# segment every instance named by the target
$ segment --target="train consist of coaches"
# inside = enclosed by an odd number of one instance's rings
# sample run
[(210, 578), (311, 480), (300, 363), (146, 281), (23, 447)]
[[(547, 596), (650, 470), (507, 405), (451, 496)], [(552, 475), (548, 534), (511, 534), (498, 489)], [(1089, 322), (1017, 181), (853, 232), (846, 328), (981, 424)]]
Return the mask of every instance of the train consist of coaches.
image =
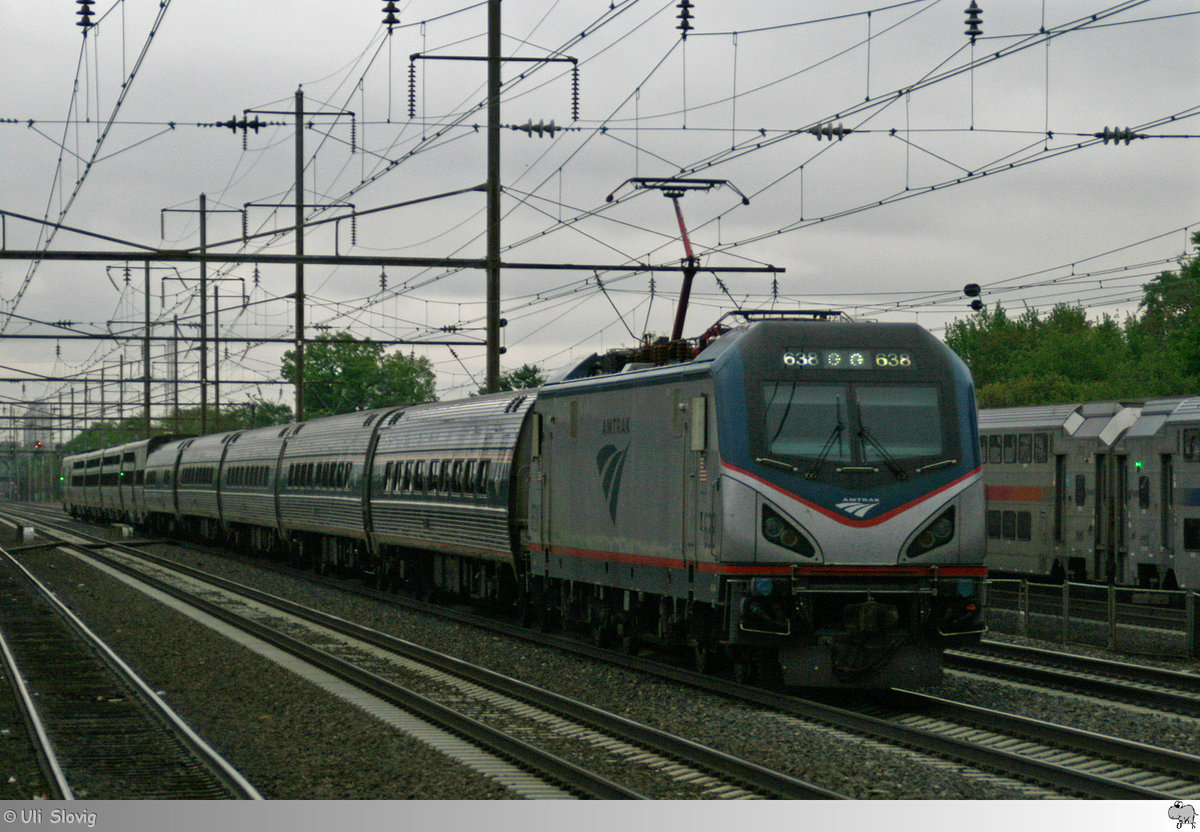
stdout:
[(987, 503), (987, 565), (994, 572), (1056, 580), (1068, 579), (1154, 588), (1200, 590), (1200, 397), (1128, 402), (1106, 402), (982, 410), (979, 419)]
[(631, 351), (590, 357), (537, 389), (345, 414), (296, 424), (189, 438), (158, 438), (66, 458), (65, 506), (75, 516), (134, 523), (150, 531), (223, 540), (233, 546), (360, 574), (379, 585), (497, 600), (517, 606), (528, 618), (588, 630), (600, 641), (667, 644), (693, 651), (698, 666), (728, 656), (738, 675), (803, 685), (876, 686), (937, 681), (943, 647), (977, 641), (983, 628), (984, 493), (972, 382), (965, 366), (944, 345), (915, 324), (855, 323), (832, 314), (744, 315), (743, 325), (717, 328), (697, 354), (665, 344), (653, 362)]

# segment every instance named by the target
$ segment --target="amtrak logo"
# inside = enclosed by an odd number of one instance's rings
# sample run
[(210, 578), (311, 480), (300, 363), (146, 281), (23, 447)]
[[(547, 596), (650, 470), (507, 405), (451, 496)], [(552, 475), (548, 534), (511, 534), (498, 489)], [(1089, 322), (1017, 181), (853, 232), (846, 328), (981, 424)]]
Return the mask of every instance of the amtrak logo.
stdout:
[(839, 509), (846, 513), (861, 519), (865, 517), (879, 507), (880, 501), (878, 498), (845, 498), (834, 505)]
[(629, 447), (628, 443), (625, 449), (618, 451), (614, 445), (607, 445), (601, 448), (596, 459), (598, 471), (601, 479), (601, 486), (607, 501), (610, 515), (614, 525), (619, 496), (622, 473)]

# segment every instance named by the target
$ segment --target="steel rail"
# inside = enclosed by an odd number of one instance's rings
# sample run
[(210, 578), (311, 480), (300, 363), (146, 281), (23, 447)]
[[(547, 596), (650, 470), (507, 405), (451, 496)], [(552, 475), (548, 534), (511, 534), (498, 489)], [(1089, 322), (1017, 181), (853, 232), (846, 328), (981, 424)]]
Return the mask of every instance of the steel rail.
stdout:
[[(1200, 791), (1200, 757), (1186, 753), (1032, 718), (949, 700), (927, 694), (895, 689), (886, 695), (893, 705), (989, 730), (1019, 736), (1034, 742), (1082, 752), (1106, 759), (1148, 767), (1152, 773), (1167, 772), (1176, 777), (1192, 782)], [(1155, 790), (1153, 796), (1166, 798), (1169, 794)]]
[[(1055, 787), (1085, 796), (1107, 799), (1175, 799), (1171, 794), (1012, 752), (985, 746), (796, 696), (747, 686), (731, 681), (713, 678), (644, 658), (620, 655), (567, 638), (545, 634), (532, 634), (527, 630), (509, 625), (497, 628), (494, 623), (480, 616), (455, 612), (449, 617), (513, 634), (545, 644), (687, 684), (740, 701), (747, 701), (803, 719), (817, 721), (893, 744), (1031, 781), (1050, 784)], [(440, 615), (446, 615), (446, 610), (432, 605), (420, 605)], [(1128, 751), (1141, 757), (1146, 747), (1135, 749), (1136, 744), (1130, 744)], [(137, 557), (148, 557), (144, 552), (138, 552)], [(180, 566), (168, 560), (172, 569)], [(1023, 718), (1006, 715), (1015, 721)]]
[(62, 601), (26, 567), (6, 551), (0, 550), (3, 554), (67, 624), (99, 655), (101, 659), (138, 693), (165, 725), (183, 744), (196, 760), (202, 763), (232, 797), (262, 801), (262, 796), (252, 784), (201, 737), (118, 655)]
[(1060, 687), (1090, 695), (1107, 695), (1117, 700), (1140, 704), (1200, 719), (1200, 676), (1193, 674), (1021, 646), (989, 643), (983, 649), (996, 655), (987, 655), (974, 651), (947, 651), (946, 666), (987, 675), (997, 675), (1042, 685)]
[(284, 611), (292, 615), (505, 694), (558, 714), (629, 742), (700, 767), (776, 797), (786, 799), (846, 799), (845, 796), (749, 761), (634, 721), (563, 695), (552, 692), (408, 641), (174, 561), (134, 550), (134, 556)]
[[(3, 669), (10, 682), (23, 719), (26, 725), (38, 762), (50, 791), (49, 798), (59, 800), (74, 800), (74, 795), (60, 764), (53, 746), (49, 739), (38, 708), (25, 682), (17, 662), (2, 631), (0, 633), (0, 655), (3, 661)], [(0, 553), (11, 558), (4, 550), (0, 549)]]

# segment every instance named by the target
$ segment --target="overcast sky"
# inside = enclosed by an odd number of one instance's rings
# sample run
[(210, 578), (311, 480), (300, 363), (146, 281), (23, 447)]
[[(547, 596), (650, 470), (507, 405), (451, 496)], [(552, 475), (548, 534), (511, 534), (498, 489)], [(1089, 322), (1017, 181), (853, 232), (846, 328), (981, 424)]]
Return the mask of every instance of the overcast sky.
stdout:
[[(936, 332), (968, 311), (962, 285), (980, 283), (986, 300), (1017, 310), (1080, 301), (1093, 316), (1133, 310), (1143, 284), (1183, 254), (1200, 220), (1200, 3), (1171, 0), (1123, 3), (1023, 0), (983, 2), (983, 34), (973, 45), (965, 33), (964, 0), (883, 4), (798, 0), (693, 3), (691, 33), (681, 41), (675, 0), (506, 0), (503, 51), (512, 58), (571, 57), (578, 63), (577, 119), (569, 62), (505, 64), (504, 125), (555, 121), (554, 137), (503, 131), (504, 260), (515, 263), (674, 264), (684, 255), (671, 201), (623, 183), (636, 176), (723, 179), (731, 186), (688, 193), (679, 203), (704, 267), (775, 265), (782, 274), (700, 274), (687, 329), (694, 336), (733, 307), (834, 307), (868, 319), (918, 321)], [(485, 182), (483, 63), (418, 59), (410, 101), (410, 58), (484, 55), (485, 4), (399, 1), (401, 24), (388, 36), (378, 2), (186, 0), (98, 0), (86, 39), (76, 24), (77, 3), (0, 1), (0, 208), (119, 239), (111, 243), (59, 230), (49, 245), (59, 250), (197, 246), (199, 194), (206, 193), (210, 242), (241, 237), (243, 211), (250, 232), (291, 225), (294, 178), (294, 131), (289, 112), (298, 86), (306, 97), (306, 201), (316, 219), (470, 188)], [(532, 362), (548, 369), (671, 327), (679, 276), (618, 271), (591, 272), (510, 269), (503, 273), (504, 370)], [(476, 270), (309, 267), (309, 323), (371, 337), (433, 339), (442, 326), (482, 341), (484, 275)], [(139, 264), (126, 282), (124, 264), (2, 261), (0, 265), (0, 313), (5, 335), (56, 332), (44, 322), (72, 321), (74, 331), (141, 333), (144, 276)], [(482, 257), (485, 197), (472, 191), (366, 217), (309, 231), (307, 252), (423, 257)], [(2, 339), (0, 375), (31, 380), (0, 385), (1, 401), (69, 400), (70, 384), (35, 382), (36, 375), (105, 377), (140, 376), (141, 342)], [(213, 265), (221, 295), (220, 332), (232, 338), (291, 338), (293, 268)], [(228, 382), (277, 379), (281, 346), (230, 344), (222, 358), (223, 397), (293, 400), (283, 387)], [(167, 336), (175, 316), (195, 334), (198, 267), (159, 265), (152, 270), (152, 313)], [(443, 398), (468, 394), (484, 381), (482, 347), (411, 347), (434, 361)], [(46, 245), (46, 232), (9, 215), (3, 241), (12, 250)], [(295, 241), (285, 234), (221, 250), (291, 253)], [(245, 136), (210, 124), (249, 112), (270, 124)], [(1128, 127), (1149, 137), (1104, 145), (1092, 133)], [(173, 372), (169, 345), (154, 346), (155, 377)], [(838, 142), (805, 132), (818, 124), (853, 130)], [(180, 377), (197, 377), (195, 352), (181, 356)], [(128, 384), (128, 416), (141, 391)]]

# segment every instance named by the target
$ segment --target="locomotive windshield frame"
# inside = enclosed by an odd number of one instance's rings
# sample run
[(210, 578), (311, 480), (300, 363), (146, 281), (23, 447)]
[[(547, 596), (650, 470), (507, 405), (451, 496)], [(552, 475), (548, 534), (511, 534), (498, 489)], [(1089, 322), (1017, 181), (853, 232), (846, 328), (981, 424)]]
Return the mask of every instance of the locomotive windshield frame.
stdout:
[(939, 342), (916, 325), (860, 325), (817, 321), (798, 338), (794, 327), (786, 334), (763, 327), (760, 343), (743, 351), (745, 400), (750, 457), (757, 463), (830, 484), (865, 488), (906, 479), (962, 459), (956, 401), (952, 384), (954, 373)]

